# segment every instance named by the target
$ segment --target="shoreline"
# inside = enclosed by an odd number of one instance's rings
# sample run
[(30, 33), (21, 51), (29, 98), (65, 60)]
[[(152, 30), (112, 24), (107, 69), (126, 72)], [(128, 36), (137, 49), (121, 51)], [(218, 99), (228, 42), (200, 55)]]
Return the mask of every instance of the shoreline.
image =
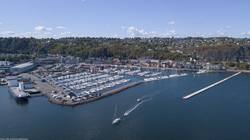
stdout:
[[(104, 64), (97, 64), (97, 66), (109, 66), (114, 67), (127, 68), (131, 68), (146, 69), (151, 69), (155, 70), (154, 69), (166, 70), (170, 70), (185, 71), (192, 71), (197, 72), (200, 70), (198, 69), (192, 69), (178, 68), (174, 68), (158, 67), (142, 67), (131, 65), (133, 66), (120, 65)], [(234, 70), (224, 69), (222, 70), (206, 70), (209, 72), (240, 72), (240, 71), (244, 73), (250, 73), (250, 70)], [(96, 64), (90, 64), (82, 63), (83, 65), (87, 65), (92, 66)]]

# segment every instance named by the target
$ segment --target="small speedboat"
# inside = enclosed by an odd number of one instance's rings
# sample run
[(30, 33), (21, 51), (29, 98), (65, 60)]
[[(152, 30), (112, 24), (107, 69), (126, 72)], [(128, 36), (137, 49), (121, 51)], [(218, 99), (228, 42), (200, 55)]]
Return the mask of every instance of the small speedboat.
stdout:
[(137, 102), (140, 102), (140, 99), (137, 99)]
[(120, 118), (115, 119), (112, 123), (112, 125), (116, 124), (120, 122)]

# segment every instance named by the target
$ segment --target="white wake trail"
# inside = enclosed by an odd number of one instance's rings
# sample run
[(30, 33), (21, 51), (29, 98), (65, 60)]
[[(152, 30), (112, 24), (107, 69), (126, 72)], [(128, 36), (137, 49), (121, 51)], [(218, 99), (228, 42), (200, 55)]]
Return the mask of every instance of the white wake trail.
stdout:
[(124, 116), (130, 115), (128, 114), (130, 113), (134, 110), (141, 104), (152, 99), (152, 98), (145, 100), (139, 103), (135, 106), (124, 113)]
[[(128, 110), (124, 113), (124, 116), (127, 116), (128, 115), (133, 111), (141, 104), (145, 102), (150, 101), (156, 94), (157, 96), (157, 92), (158, 93), (163, 90), (159, 90), (155, 92), (151, 95), (150, 96), (150, 98), (146, 100), (142, 101), (137, 104), (132, 108)], [(143, 96), (141, 99), (140, 97), (141, 100), (149, 96), (149, 95), (147, 95)]]

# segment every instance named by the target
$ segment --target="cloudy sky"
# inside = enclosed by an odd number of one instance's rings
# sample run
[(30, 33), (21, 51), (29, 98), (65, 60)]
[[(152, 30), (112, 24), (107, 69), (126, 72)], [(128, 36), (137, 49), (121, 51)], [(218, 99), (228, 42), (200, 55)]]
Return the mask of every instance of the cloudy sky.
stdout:
[(0, 0), (0, 36), (5, 37), (15, 36), (22, 37), (49, 38), (57, 38), (69, 36), (80, 37), (117, 37), (121, 38), (128, 37), (185, 37), (189, 36), (198, 37), (211, 37), (224, 36), (241, 38), (246, 37), (250, 38), (250, 17), (249, 19), (250, 8), (249, 10), (250, 0), (176, 0)]

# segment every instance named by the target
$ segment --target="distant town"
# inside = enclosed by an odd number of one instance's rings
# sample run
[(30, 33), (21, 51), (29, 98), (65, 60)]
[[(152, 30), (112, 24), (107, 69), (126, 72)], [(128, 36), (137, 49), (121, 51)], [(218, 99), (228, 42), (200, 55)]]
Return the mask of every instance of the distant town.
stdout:
[[(45, 66), (47, 71), (76, 71), (81, 68), (86, 68), (85, 65), (89, 66), (88, 69), (96, 71), (102, 65), (111, 65), (131, 67), (171, 68), (187, 70), (199, 70), (201, 69), (213, 71), (220, 70), (249, 70), (249, 52), (245, 51), (244, 58), (238, 55), (235, 61), (216, 61), (217, 57), (209, 57), (209, 52), (207, 57), (201, 56), (198, 48), (202, 49), (207, 48), (215, 50), (219, 48), (234, 48), (241, 47), (250, 45), (250, 39), (244, 38), (230, 38), (226, 37), (204, 38), (200, 37), (174, 38), (160, 38), (156, 37), (152, 38), (139, 38), (141, 37), (119, 39), (121, 38), (92, 38), (88, 37), (84, 38), (78, 38), (71, 37), (67, 38), (54, 39), (16, 38), (0, 38), (0, 45), (3, 53), (0, 54), (0, 72), (2, 77), (6, 74), (16, 74), (28, 71), (28, 70), (38, 66)], [(132, 53), (138, 54), (138, 49), (133, 49), (138, 47), (143, 51), (144, 55), (130, 56), (129, 51), (122, 54), (119, 49), (124, 49), (126, 46), (132, 48)], [(102, 51), (110, 51), (104, 53), (99, 50), (96, 53), (92, 53), (99, 48), (106, 48)], [(24, 50), (27, 46), (31, 48), (34, 47), (33, 50)], [(20, 42), (29, 43), (20, 47)], [(108, 49), (113, 49), (114, 46), (117, 50), (113, 51)], [(79, 55), (79, 52), (88, 53)], [(15, 49), (19, 44), (19, 50)], [(122, 45), (117, 47), (113, 45)], [(225, 56), (227, 60), (231, 59)], [(67, 67), (63, 67), (63, 65), (68, 65)], [(227, 45), (224, 47), (220, 45)], [(7, 53), (9, 52), (16, 52), (14, 53)]]

